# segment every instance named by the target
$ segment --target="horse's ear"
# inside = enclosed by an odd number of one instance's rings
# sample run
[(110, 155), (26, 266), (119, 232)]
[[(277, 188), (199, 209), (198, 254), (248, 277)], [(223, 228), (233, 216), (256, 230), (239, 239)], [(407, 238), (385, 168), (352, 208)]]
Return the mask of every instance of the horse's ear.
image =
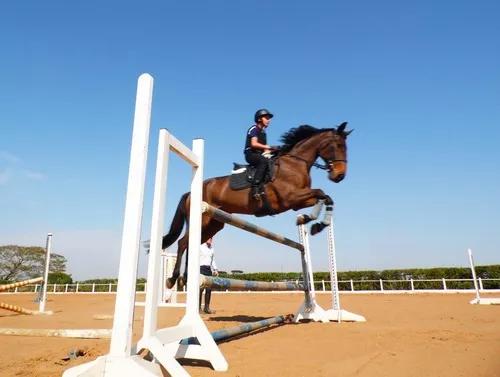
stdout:
[(355, 129), (351, 129), (351, 130), (344, 132), (344, 133), (346, 137), (351, 134), (354, 130)]
[(345, 131), (345, 127), (346, 128), (348, 123), (347, 122), (343, 122), (343, 123), (339, 125), (337, 129), (337, 133), (341, 134)]

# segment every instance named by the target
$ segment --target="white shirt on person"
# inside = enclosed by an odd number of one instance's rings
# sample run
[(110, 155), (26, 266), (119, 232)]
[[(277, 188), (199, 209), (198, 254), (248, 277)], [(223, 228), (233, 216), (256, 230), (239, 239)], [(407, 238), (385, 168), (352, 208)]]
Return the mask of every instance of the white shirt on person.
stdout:
[(215, 261), (214, 254), (214, 250), (213, 246), (209, 247), (206, 243), (200, 245), (200, 266), (210, 266), (212, 270), (213, 271), (217, 271), (217, 267)]

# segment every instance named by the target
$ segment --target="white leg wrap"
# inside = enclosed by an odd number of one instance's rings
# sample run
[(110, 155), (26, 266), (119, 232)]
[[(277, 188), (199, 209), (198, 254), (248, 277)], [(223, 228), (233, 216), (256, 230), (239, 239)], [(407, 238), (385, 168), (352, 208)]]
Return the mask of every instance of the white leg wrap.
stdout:
[(322, 222), (325, 225), (330, 225), (332, 220), (333, 205), (327, 205), (326, 208), (325, 214), (323, 219)]
[(317, 219), (322, 208), (324, 204), (325, 200), (318, 200), (318, 201), (314, 206), (309, 216), (311, 220), (313, 220)]

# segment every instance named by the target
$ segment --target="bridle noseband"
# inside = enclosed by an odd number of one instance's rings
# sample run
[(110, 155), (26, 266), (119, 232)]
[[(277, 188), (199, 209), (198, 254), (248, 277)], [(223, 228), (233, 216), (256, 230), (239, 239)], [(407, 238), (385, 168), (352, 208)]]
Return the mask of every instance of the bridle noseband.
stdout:
[(347, 160), (345, 159), (324, 159), (325, 163), (326, 164), (322, 164), (314, 162), (313, 165), (315, 167), (323, 170), (327, 170), (330, 172), (331, 172), (333, 168), (333, 164), (336, 162), (343, 162), (347, 164)]

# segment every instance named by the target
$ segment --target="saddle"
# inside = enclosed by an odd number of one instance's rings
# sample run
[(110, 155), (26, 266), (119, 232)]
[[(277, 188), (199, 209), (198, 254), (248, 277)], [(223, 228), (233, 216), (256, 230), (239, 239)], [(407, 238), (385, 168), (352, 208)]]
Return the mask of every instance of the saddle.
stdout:
[[(236, 163), (233, 162), (233, 169), (229, 178), (230, 188), (236, 191), (248, 188), (250, 187), (254, 177), (256, 168), (252, 165)], [(262, 183), (263, 185), (273, 180), (275, 168), (276, 157), (271, 157), (273, 158), (268, 159), (268, 168), (265, 176)]]

